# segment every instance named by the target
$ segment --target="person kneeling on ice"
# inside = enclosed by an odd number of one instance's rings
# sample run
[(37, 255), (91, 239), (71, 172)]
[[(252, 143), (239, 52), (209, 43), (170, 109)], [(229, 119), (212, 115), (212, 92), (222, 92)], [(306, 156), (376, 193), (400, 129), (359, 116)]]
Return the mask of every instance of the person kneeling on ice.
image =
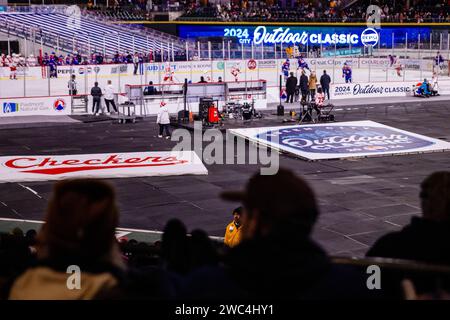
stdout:
[(431, 93), (429, 90), (429, 85), (427, 79), (423, 79), (425, 80), (423, 82), (418, 84), (418, 86), (417, 93), (420, 95), (424, 95), (422, 96), (428, 97), (432, 94)]
[(159, 132), (158, 137), (161, 138), (163, 137), (163, 131), (165, 131), (166, 137), (166, 139), (170, 139), (170, 133), (169, 129), (170, 121), (169, 112), (165, 102), (163, 100), (160, 104), (160, 108), (158, 112), (157, 119), (157, 123), (159, 126)]

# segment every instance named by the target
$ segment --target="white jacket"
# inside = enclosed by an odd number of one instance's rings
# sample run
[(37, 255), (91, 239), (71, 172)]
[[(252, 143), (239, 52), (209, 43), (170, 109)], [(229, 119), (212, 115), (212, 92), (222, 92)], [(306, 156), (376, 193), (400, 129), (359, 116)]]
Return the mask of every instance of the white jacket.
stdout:
[(157, 123), (160, 124), (170, 124), (169, 112), (167, 107), (165, 106), (162, 107), (161, 106), (158, 112), (157, 119)]
[(114, 98), (114, 87), (111, 85), (107, 85), (104, 92), (104, 98), (108, 100), (113, 100)]

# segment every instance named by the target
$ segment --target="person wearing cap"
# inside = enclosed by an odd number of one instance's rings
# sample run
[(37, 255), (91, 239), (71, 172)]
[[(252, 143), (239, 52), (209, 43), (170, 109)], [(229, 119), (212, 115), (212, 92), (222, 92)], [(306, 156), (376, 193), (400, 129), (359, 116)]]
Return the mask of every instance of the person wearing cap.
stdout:
[[(37, 237), (37, 264), (16, 278), (9, 291), (9, 298), (14, 300), (43, 299), (57, 300), (76, 299), (93, 299), (116, 287), (120, 281), (118, 276), (125, 271), (125, 266), (121, 258), (115, 237), (115, 232), (118, 222), (118, 211), (115, 199), (115, 192), (109, 184), (96, 180), (78, 179), (62, 181), (55, 184), (52, 198), (49, 202), (45, 222)], [(79, 266), (81, 281), (78, 287), (77, 281), (70, 281), (69, 276), (74, 276), (74, 271), (67, 272), (69, 266)], [(75, 287), (69, 289), (69, 284)]]
[(163, 137), (163, 133), (164, 131), (166, 135), (166, 139), (170, 139), (170, 133), (169, 129), (170, 121), (169, 112), (165, 102), (161, 100), (160, 107), (160, 108), (157, 115), (157, 123), (159, 126), (159, 132), (158, 137), (161, 138)]
[(242, 226), (241, 219), (242, 211), (242, 207), (237, 207), (233, 212), (233, 221), (228, 224), (226, 228), (224, 240), (224, 244), (229, 247), (234, 247), (240, 243), (241, 239), (241, 234)]
[(370, 294), (366, 287), (367, 273), (343, 269), (333, 266), (325, 251), (311, 238), (311, 233), (319, 214), (319, 210), (315, 195), (308, 183), (292, 171), (281, 168), (273, 175), (263, 175), (258, 173), (251, 177), (244, 191), (222, 192), (222, 199), (241, 202), (245, 213), (242, 217), (242, 241), (224, 256), (224, 267), (199, 270), (187, 279), (183, 293), (186, 297), (197, 299), (258, 299), (330, 299), (334, 298), (345, 299), (360, 298)]

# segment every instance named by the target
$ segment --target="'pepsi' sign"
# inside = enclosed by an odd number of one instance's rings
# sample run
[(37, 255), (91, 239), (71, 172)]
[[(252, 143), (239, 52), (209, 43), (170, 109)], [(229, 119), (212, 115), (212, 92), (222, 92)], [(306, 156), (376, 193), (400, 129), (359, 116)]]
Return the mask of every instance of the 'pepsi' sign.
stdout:
[(312, 160), (357, 157), (376, 155), (400, 154), (442, 150), (450, 150), (450, 143), (387, 126), (371, 121), (356, 121), (350, 122), (277, 127), (242, 129), (234, 129), (230, 132), (253, 141)]
[(377, 31), (375, 29), (371, 28), (366, 28), (361, 34), (361, 42), (364, 46), (369, 47), (375, 47), (379, 40), (379, 35)]

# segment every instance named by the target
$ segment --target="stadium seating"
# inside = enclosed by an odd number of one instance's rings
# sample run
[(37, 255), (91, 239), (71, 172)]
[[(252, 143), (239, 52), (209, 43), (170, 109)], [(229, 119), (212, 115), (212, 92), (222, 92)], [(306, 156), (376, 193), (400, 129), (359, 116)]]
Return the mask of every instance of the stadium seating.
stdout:
[(116, 51), (127, 52), (145, 52), (149, 49), (156, 50), (167, 49), (168, 43), (173, 44), (174, 50), (178, 50), (184, 48), (184, 44), (179, 38), (155, 31), (150, 30), (146, 32), (131, 30), (122, 26), (114, 25), (110, 24), (105, 21), (95, 20), (88, 16), (81, 16), (80, 29), (71, 29), (67, 27), (68, 16), (62, 13), (9, 13), (0, 15), (0, 30), (7, 30), (22, 37), (26, 34), (30, 34), (32, 27), (36, 30), (36, 38), (43, 38), (43, 44), (48, 46), (55, 47), (55, 39), (58, 39), (59, 49), (66, 52), (79, 51), (88, 52), (88, 50), (101, 52), (105, 51), (106, 55), (113, 55)]

